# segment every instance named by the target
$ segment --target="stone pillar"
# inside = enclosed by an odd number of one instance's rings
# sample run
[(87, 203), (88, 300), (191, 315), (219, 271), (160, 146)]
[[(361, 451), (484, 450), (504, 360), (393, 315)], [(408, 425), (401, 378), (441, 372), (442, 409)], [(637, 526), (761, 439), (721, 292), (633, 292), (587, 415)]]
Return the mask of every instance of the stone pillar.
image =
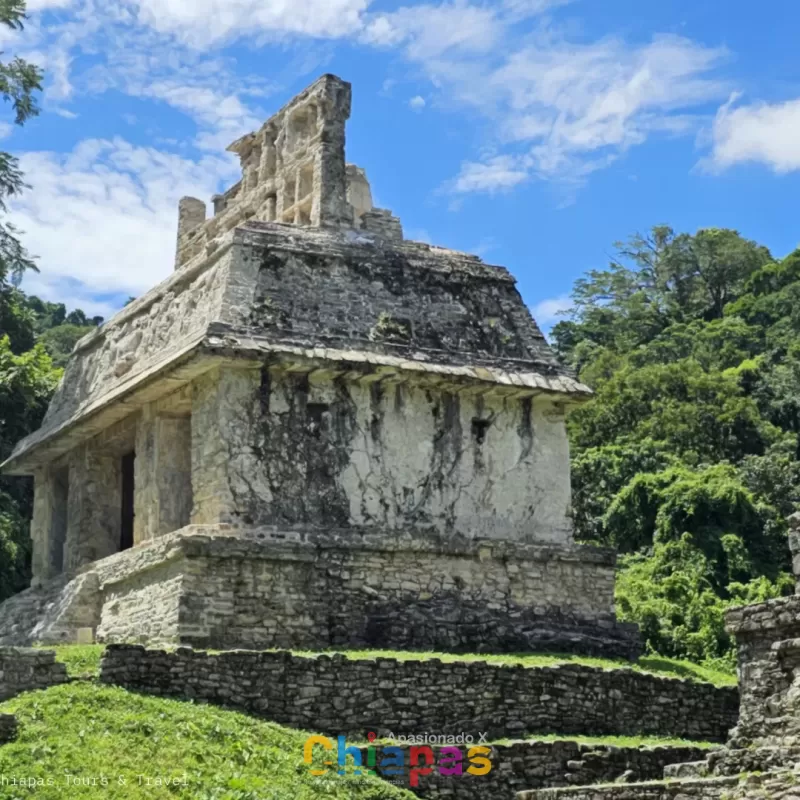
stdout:
[(346, 196), (346, 183), (343, 132), (341, 143), (335, 142), (321, 144), (315, 156), (314, 171), (314, 190), (311, 217), (311, 225), (324, 227), (352, 225), (352, 212)]
[(195, 384), (192, 402), (191, 458), (193, 505), (191, 520), (193, 524), (211, 524), (235, 521), (239, 510), (236, 495), (237, 475), (248, 474), (255, 481), (255, 459), (252, 452), (253, 430), (260, 378), (260, 362), (243, 362), (235, 365), (224, 366), (205, 375)]
[(800, 512), (795, 512), (787, 518), (789, 530), (788, 537), (788, 541), (792, 557), (792, 568), (796, 581), (796, 593), (800, 594)]
[(178, 254), (181, 248), (181, 242), (184, 236), (204, 223), (206, 218), (206, 206), (204, 202), (196, 198), (185, 196), (180, 199), (179, 204), (176, 254), (175, 269), (179, 267), (181, 262)]
[(370, 185), (363, 169), (354, 164), (346, 164), (347, 200), (353, 211), (353, 221), (356, 226), (360, 225), (360, 221), (363, 214), (373, 209), (373, 203)]
[(134, 544), (174, 531), (189, 524), (192, 505), (191, 464), (191, 418), (187, 416), (161, 415), (155, 413), (152, 406), (146, 406), (142, 412), (137, 429), (134, 486)]
[(324, 111), (321, 134), (314, 156), (314, 194), (311, 218), (311, 225), (330, 226), (352, 225), (352, 211), (347, 199), (347, 184), (345, 158), (345, 126), (351, 110), (351, 85), (329, 76), (324, 76), (320, 81), (320, 92), (323, 100), (316, 105)]
[(50, 561), (50, 529), (54, 503), (53, 482), (52, 477), (46, 469), (39, 469), (34, 476), (34, 490), (33, 513), (31, 525), (32, 553), (32, 585), (36, 587), (53, 576)]
[(116, 454), (110, 454), (91, 443), (85, 443), (75, 448), (69, 459), (69, 475), (66, 556), (66, 569), (73, 570), (119, 551), (121, 533), (122, 489), (121, 460)]

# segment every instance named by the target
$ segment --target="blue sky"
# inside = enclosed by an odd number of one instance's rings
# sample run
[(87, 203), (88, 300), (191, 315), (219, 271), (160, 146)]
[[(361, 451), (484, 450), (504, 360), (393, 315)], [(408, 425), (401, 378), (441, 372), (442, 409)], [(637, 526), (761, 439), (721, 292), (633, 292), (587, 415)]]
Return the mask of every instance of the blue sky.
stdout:
[(223, 148), (243, 133), (253, 129), (322, 72), (332, 72), (353, 83), (353, 111), (348, 127), (348, 159), (367, 169), (375, 202), (401, 216), (407, 236), (477, 253), (490, 263), (506, 265), (517, 276), (521, 292), (544, 328), (552, 324), (575, 279), (588, 269), (605, 266), (614, 241), (662, 222), (686, 232), (709, 226), (733, 227), (783, 256), (800, 243), (800, 66), (796, 42), (800, 6), (792, 0), (766, 0), (758, 5), (742, 0), (514, 0), (411, 3), (347, 0), (29, 0), (29, 23), (22, 34), (3, 32), (1, 48), (43, 65), (47, 75), (41, 115), (22, 129), (2, 124), (3, 147), (19, 156), (31, 187), (11, 211), (42, 271), (25, 279), (23, 289), (108, 317), (130, 295), (139, 295), (171, 272), (178, 199), (184, 193), (205, 198), (238, 179), (237, 163)]

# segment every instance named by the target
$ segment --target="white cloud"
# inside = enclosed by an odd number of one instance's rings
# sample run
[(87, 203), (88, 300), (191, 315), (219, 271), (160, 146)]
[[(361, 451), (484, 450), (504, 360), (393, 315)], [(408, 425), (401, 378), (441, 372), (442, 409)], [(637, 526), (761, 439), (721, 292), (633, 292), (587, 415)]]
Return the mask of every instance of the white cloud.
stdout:
[(735, 107), (738, 95), (733, 95), (727, 104), (721, 107), (715, 118), (712, 131), (713, 145), (711, 156), (703, 164), (709, 168), (720, 170), (739, 163), (756, 162), (764, 164), (780, 174), (800, 169), (800, 98), (776, 104), (759, 103)]
[(467, 162), (462, 165), (460, 173), (450, 188), (457, 193), (463, 193), (479, 191), (491, 193), (510, 189), (528, 179), (528, 172), (523, 159), (519, 159), (506, 155), (498, 155), (481, 162)]
[(27, 0), (26, 5), (26, 12), (29, 14), (53, 8), (66, 8), (73, 5), (74, 0)]
[(426, 103), (425, 99), (421, 95), (416, 95), (409, 100), (409, 105), (412, 110), (419, 112), (425, 107)]
[(572, 308), (573, 302), (569, 295), (561, 295), (557, 297), (546, 299), (536, 304), (532, 310), (532, 315), (541, 328), (549, 329), (556, 323), (564, 318), (562, 313)]
[(163, 80), (136, 87), (130, 87), (129, 91), (133, 94), (139, 94), (164, 101), (175, 108), (182, 111), (195, 120), (202, 130), (195, 141), (196, 145), (202, 149), (219, 152), (225, 149), (229, 144), (242, 135), (258, 128), (265, 119), (265, 115), (257, 116), (246, 107), (235, 93), (227, 94), (203, 85), (184, 85), (178, 80)]
[(85, 140), (70, 153), (32, 152), (22, 155), (20, 162), (31, 188), (13, 203), (10, 219), (24, 232), (22, 239), (31, 252), (39, 257), (40, 275), (26, 277), (26, 286), (47, 298), (60, 299), (65, 290), (87, 306), (86, 298), (102, 294), (138, 295), (168, 275), (173, 266), (178, 199), (185, 194), (206, 198), (217, 190), (221, 179), (232, 178), (230, 161), (206, 156), (197, 162), (151, 148), (137, 147), (120, 138), (112, 140)]
[(229, 41), (239, 36), (272, 35), (278, 37), (293, 35), (320, 37), (341, 37), (357, 31), (361, 26), (361, 17), (370, 0), (305, 0), (301, 4), (291, 0), (178, 0), (129, 0), (128, 6), (134, 9), (140, 23), (145, 24), (162, 33), (169, 33), (186, 44), (198, 48)]

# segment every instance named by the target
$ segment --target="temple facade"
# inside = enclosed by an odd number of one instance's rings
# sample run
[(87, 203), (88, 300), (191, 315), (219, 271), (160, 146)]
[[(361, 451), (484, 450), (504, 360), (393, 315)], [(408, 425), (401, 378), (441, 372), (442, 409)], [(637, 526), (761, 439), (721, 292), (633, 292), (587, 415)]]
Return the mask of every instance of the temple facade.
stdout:
[(591, 393), (557, 362), (506, 270), (471, 255), (404, 239), (400, 222), (390, 211), (374, 208), (365, 171), (345, 161), (345, 124), (350, 113), (351, 85), (325, 74), (254, 132), (230, 145), (242, 163), (242, 180), (212, 201), (213, 214), (195, 197), (180, 200), (175, 273), (77, 344), (41, 428), (19, 444), (3, 467), (6, 474), (34, 476), (33, 588), (0, 605), (0, 643), (74, 640), (178, 642), (215, 647), (281, 647), (380, 646), (471, 650), (553, 649), (632, 656), (639, 646), (635, 627), (616, 622), (613, 603), (615, 556), (611, 551), (574, 544), (570, 519), (570, 475), (564, 412)]

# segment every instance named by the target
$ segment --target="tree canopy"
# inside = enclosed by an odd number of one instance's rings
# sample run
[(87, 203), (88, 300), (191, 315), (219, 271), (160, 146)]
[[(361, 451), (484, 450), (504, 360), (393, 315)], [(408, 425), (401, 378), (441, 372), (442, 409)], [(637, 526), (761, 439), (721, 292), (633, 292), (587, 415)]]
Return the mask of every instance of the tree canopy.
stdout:
[(596, 392), (592, 400), (572, 413), (568, 421), (572, 450), (574, 520), (577, 538), (618, 547), (623, 557), (617, 592), (620, 614), (641, 624), (649, 647), (663, 654), (710, 660), (732, 656), (721, 618), (728, 604), (778, 595), (792, 588), (784, 518), (796, 508), (800, 480), (800, 310), (800, 250), (776, 262), (767, 249), (728, 229), (706, 229), (690, 235), (661, 225), (616, 245), (616, 255), (606, 269), (591, 271), (575, 283), (570, 318), (556, 324), (552, 335), (557, 352)]

